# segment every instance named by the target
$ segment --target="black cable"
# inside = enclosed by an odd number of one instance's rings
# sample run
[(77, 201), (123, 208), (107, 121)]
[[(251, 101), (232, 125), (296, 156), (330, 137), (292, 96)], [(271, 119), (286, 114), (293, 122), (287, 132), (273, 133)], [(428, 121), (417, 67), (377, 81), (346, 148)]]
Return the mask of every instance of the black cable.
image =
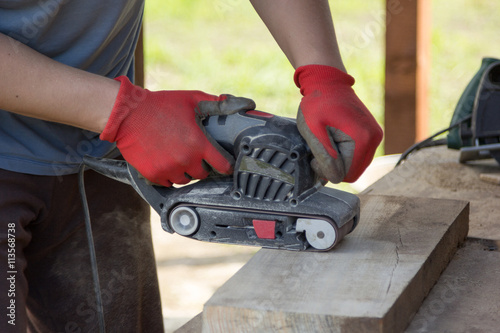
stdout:
[(79, 171), (79, 188), (85, 219), (85, 224), (87, 235), (89, 250), (93, 279), (95, 296), (96, 296), (98, 318), (99, 330), (100, 333), (105, 333), (105, 327), (103, 306), (102, 297), (100, 286), (99, 278), (96, 255), (95, 248), (91, 226), (90, 216), (86, 194), (84, 184), (84, 176), (85, 166), (86, 165), (82, 164)]
[(451, 125), (447, 128), (439, 131), (424, 140), (414, 144), (403, 153), (401, 154), (400, 158), (396, 164), (396, 168), (398, 166), (413, 152), (423, 148), (436, 146), (440, 145), (444, 145), (448, 142), (445, 139), (441, 140), (432, 140), (436, 137), (454, 128), (471, 119), (473, 117), (470, 115), (462, 119)]

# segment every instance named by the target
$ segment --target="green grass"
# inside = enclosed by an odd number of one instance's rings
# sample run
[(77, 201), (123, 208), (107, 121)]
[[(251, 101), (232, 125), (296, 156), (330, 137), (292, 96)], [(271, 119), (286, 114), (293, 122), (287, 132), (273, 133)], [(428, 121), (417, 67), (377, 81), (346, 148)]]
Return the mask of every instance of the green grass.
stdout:
[(178, 1), (150, 1), (146, 10), (146, 20), (145, 31), (147, 84), (152, 89), (198, 89), (215, 94), (227, 93), (254, 98), (259, 109), (281, 114), (294, 115), (296, 111), (299, 95), (291, 79), (294, 72), (251, 6), (248, 1)]
[[(198, 89), (215, 94), (228, 93), (252, 98), (256, 101), (258, 109), (286, 116), (295, 116), (301, 97), (293, 82), (293, 69), (247, 0), (147, 0), (145, 16), (145, 46), (146, 84), (149, 89)], [(430, 134), (448, 125), (456, 102), (468, 82), (478, 68), (483, 56), (500, 57), (500, 44), (497, 38), (500, 26), (494, 15), (500, 12), (500, 2), (487, 0), (433, 0), (432, 5), (432, 53), (429, 94), (430, 98)], [(349, 0), (345, 1), (330, 1), (340, 47), (346, 68), (356, 78), (355, 91), (383, 126), (384, 94), (384, 1)], [(376, 155), (382, 155), (384, 150), (380, 146)]]
[(432, 65), (431, 76), (430, 99), (431, 120), (430, 127), (433, 132), (448, 125), (460, 95), (475, 72), (479, 69), (482, 57), (490, 56), (500, 58), (500, 45), (498, 37), (500, 29), (499, 20), (492, 19), (500, 10), (500, 1), (490, 1), (458, 0), (453, 2), (441, 0), (433, 2)]

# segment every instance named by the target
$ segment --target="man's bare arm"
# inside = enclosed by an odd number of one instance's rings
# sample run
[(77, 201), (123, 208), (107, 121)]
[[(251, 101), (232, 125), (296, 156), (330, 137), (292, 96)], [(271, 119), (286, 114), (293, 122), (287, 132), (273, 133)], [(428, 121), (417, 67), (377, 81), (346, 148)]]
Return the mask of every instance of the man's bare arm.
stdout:
[(347, 74), (340, 55), (328, 1), (324, 0), (251, 0), (256, 10), (295, 69), (294, 80), (303, 95), (297, 115), (297, 127), (309, 146), (315, 158), (312, 165), (316, 172), (323, 177), (335, 183), (343, 181), (350, 182), (356, 181), (370, 163), (383, 135), (382, 130), (366, 107), (356, 95), (352, 87), (355, 81), (353, 77)]
[(341, 58), (336, 38), (328, 1), (324, 0), (251, 0), (252, 4), (289, 60), (294, 68), (310, 64), (329, 65), (345, 71)]
[(70, 125), (97, 132), (101, 132), (104, 128), (108, 119), (121, 84), (117, 81), (67, 66), (43, 55), (3, 34), (0, 34), (0, 108), (15, 113), (36, 118)]

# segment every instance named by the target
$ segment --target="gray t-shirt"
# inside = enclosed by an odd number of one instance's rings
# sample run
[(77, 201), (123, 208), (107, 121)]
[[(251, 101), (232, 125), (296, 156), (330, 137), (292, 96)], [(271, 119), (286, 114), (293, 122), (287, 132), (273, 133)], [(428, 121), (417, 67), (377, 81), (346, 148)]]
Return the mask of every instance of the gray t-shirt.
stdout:
[[(0, 32), (59, 62), (94, 73), (112, 78), (122, 75), (126, 75), (134, 82), (134, 52), (143, 18), (144, 0), (0, 0)], [(0, 109), (0, 168), (23, 173), (42, 175), (63, 175), (77, 172), (82, 156), (87, 154), (94, 156), (117, 155), (115, 144), (99, 140), (99, 134), (69, 126), (18, 115)], [(25, 77), (26, 82), (29, 83), (29, 77)]]

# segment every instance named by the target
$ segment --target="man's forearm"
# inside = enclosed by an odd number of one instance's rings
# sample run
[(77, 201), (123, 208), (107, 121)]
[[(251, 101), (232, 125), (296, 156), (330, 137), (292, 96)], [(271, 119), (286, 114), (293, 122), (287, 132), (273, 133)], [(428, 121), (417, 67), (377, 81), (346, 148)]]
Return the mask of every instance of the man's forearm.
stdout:
[(250, 1), (291, 63), (294, 68), (304, 65), (313, 64), (329, 65), (345, 71), (341, 58), (336, 38), (328, 2), (328, 0), (252, 0)]
[(120, 84), (116, 81), (59, 63), (0, 33), (0, 109), (40, 119), (62, 123), (98, 132), (103, 130), (113, 106)]

